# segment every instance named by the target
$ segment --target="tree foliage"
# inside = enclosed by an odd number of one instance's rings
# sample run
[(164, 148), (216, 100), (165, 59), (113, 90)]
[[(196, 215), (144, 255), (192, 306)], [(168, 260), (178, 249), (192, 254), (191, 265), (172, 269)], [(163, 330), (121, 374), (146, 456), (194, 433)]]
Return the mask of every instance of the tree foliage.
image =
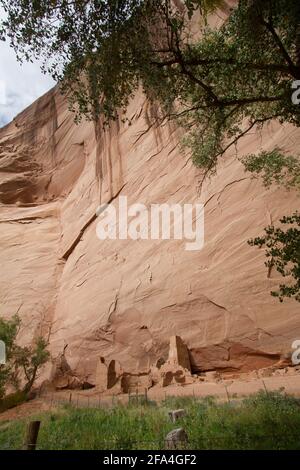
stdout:
[(241, 159), (244, 165), (246, 170), (252, 173), (253, 177), (260, 177), (267, 188), (274, 184), (281, 186), (288, 190), (293, 189), (300, 190), (300, 159), (290, 155), (283, 153), (281, 149), (276, 147), (271, 151), (264, 151), (258, 154), (253, 154)]
[(25, 395), (30, 391), (36, 379), (39, 369), (49, 360), (49, 353), (47, 350), (47, 345), (44, 339), (40, 337), (36, 338), (31, 346), (21, 346), (17, 344), (17, 337), (21, 325), (21, 321), (18, 315), (14, 315), (9, 321), (0, 317), (0, 339), (4, 342), (6, 349), (6, 363), (0, 365), (0, 400), (4, 397), (7, 387), (11, 386), (18, 392), (22, 391)]
[[(141, 82), (149, 96), (154, 97), (155, 90), (161, 88), (160, 98), (169, 103), (174, 99), (174, 91), (169, 97), (167, 84), (164, 79), (168, 75), (172, 76), (172, 63), (166, 71), (154, 62), (173, 57), (173, 43), (183, 31), (185, 21), (183, 13), (175, 8), (171, 0), (55, 0), (51, 1), (1, 0), (1, 4), (7, 14), (7, 19), (2, 22), (2, 39), (8, 39), (15, 50), (19, 60), (37, 58), (43, 60), (43, 69), (51, 74), (55, 80), (59, 81), (64, 92), (68, 93), (72, 108), (76, 110), (78, 120), (82, 114), (93, 120), (101, 114), (109, 119), (116, 117), (116, 112), (126, 108), (129, 98)], [(194, 11), (199, 8), (204, 15), (223, 1), (219, 0), (185, 0), (187, 17), (191, 17)]]
[(267, 260), (265, 264), (268, 268), (274, 268), (284, 277), (291, 277), (295, 283), (281, 284), (278, 291), (271, 292), (272, 296), (278, 297), (281, 303), (285, 297), (293, 298), (300, 302), (300, 214), (297, 212), (288, 217), (283, 217), (280, 221), (284, 226), (284, 228), (279, 227), (269, 226), (265, 229), (265, 236), (256, 238), (248, 242), (253, 246), (266, 247), (266, 252)]
[(194, 10), (208, 11), (222, 3), (216, 0), (202, 1), (185, 0), (189, 15), (174, 6), (172, 0), (93, 0), (60, 0), (32, 2), (25, 0), (0, 0), (9, 17), (3, 24), (3, 36), (9, 39), (20, 58), (43, 57), (44, 68), (49, 70), (55, 79), (60, 81), (79, 113), (94, 119), (100, 112), (109, 118), (114, 117), (118, 108), (125, 109), (129, 98), (141, 83), (150, 99), (158, 99), (166, 115), (180, 115), (188, 133), (195, 163), (209, 170), (214, 168), (220, 155), (248, 131), (273, 119), (300, 124), (300, 107), (291, 103), (291, 81), (300, 78), (300, 5), (299, 0), (240, 0), (226, 22), (219, 28), (212, 29), (203, 21), (200, 39), (194, 42), (188, 41), (187, 16), (192, 16)]

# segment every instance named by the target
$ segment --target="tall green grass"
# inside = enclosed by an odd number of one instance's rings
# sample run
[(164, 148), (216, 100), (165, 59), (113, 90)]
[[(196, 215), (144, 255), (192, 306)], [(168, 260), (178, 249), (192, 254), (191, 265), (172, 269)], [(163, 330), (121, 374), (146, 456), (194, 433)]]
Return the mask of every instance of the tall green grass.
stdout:
[[(160, 404), (118, 406), (108, 409), (76, 409), (65, 406), (54, 411), (34, 416), (42, 421), (38, 442), (38, 449), (164, 449), (164, 439), (167, 433), (176, 427), (184, 427), (189, 437), (188, 449), (300, 449), (300, 403), (298, 399), (277, 393), (266, 394), (262, 392), (252, 397), (239, 401), (222, 404), (216, 402), (212, 399), (170, 398)], [(27, 419), (0, 424), (0, 449), (17, 449), (22, 448)], [(168, 410), (183, 407), (187, 412), (187, 416), (179, 420), (174, 426), (168, 418)]]

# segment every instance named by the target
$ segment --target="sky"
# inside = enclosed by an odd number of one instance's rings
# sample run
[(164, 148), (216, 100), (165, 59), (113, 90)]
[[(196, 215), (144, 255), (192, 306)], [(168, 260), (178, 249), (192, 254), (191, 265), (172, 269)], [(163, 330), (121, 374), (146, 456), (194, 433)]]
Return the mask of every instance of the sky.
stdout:
[[(41, 72), (39, 63), (25, 63), (21, 65), (17, 61), (14, 51), (7, 42), (0, 41), (0, 128), (9, 122), (20, 112), (55, 85), (54, 82), (50, 76), (46, 76)], [(0, 19), (4, 17), (0, 7)]]

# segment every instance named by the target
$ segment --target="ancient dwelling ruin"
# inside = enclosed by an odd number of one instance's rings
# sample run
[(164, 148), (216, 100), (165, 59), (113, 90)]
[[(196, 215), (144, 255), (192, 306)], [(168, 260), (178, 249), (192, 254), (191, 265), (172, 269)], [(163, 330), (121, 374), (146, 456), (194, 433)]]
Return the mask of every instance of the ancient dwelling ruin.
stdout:
[(184, 384), (193, 382), (193, 378), (191, 374), (191, 369), (188, 348), (179, 336), (171, 336), (170, 341), (168, 359), (159, 358), (154, 365), (152, 365), (148, 373), (141, 374), (139, 373), (131, 373), (125, 372), (117, 361), (113, 360), (106, 362), (103, 357), (100, 358), (97, 365), (95, 379), (95, 386), (101, 392), (105, 392), (109, 390), (115, 393), (128, 393), (136, 391), (143, 391), (157, 385), (164, 387), (173, 384)]
[(44, 385), (50, 386), (56, 389), (81, 389), (93, 387), (101, 393), (111, 393), (116, 394), (120, 393), (143, 392), (154, 386), (164, 387), (174, 384), (186, 384), (194, 382), (195, 378), (191, 373), (191, 367), (188, 348), (179, 336), (171, 336), (169, 346), (169, 352), (167, 360), (160, 358), (151, 366), (149, 371), (145, 373), (134, 373), (125, 371), (117, 360), (107, 360), (103, 357), (99, 357), (95, 372), (94, 384), (90, 384), (79, 379), (68, 364), (65, 353), (65, 349), (54, 361), (50, 378)]

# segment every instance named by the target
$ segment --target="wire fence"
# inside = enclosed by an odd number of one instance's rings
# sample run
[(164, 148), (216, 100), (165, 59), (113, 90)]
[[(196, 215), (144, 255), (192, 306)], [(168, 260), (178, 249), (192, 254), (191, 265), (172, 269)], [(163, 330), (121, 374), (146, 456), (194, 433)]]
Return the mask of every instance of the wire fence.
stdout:
[[(118, 405), (135, 404), (149, 404), (160, 401), (166, 401), (167, 399), (186, 398), (202, 399), (209, 397), (227, 402), (234, 406), (238, 404), (246, 395), (239, 395), (236, 393), (231, 393), (229, 387), (225, 384), (219, 384), (219, 387), (223, 389), (221, 394), (219, 389), (216, 393), (207, 393), (207, 395), (199, 395), (194, 389), (187, 391), (183, 389), (176, 390), (176, 394), (169, 393), (165, 390), (149, 395), (148, 389), (144, 389), (143, 393), (138, 389), (129, 390), (127, 394), (105, 395), (107, 394), (93, 392), (89, 394), (77, 391), (61, 392), (57, 391), (53, 392), (39, 392), (38, 396), (50, 404), (50, 408), (60, 405), (71, 405), (76, 408), (105, 408)], [(276, 391), (284, 392), (286, 387), (280, 386), (276, 388), (269, 389), (265, 381), (261, 379), (259, 386), (248, 395), (257, 393), (261, 391), (267, 394)]]
[[(279, 450), (291, 449), (300, 451), (300, 427), (289, 430), (285, 427), (281, 429), (276, 426), (273, 431), (266, 433), (252, 427), (248, 430), (241, 425), (238, 429), (232, 430), (224, 428), (224, 432), (217, 431), (198, 428), (195, 435), (195, 429), (190, 429), (188, 424), (180, 420), (174, 424), (173, 429), (183, 426), (187, 433), (186, 439), (167, 439), (168, 432), (164, 429), (157, 429), (157, 439), (147, 439), (142, 436), (142, 430), (137, 428), (137, 436), (124, 435), (110, 436), (105, 437), (95, 428), (86, 432), (96, 432), (97, 438), (91, 440), (92, 444), (90, 450), (156, 450), (160, 451), (169, 450), (212, 450), (216, 449), (225, 450), (249, 450), (253, 449), (264, 450), (272, 449)], [(42, 394), (43, 401), (50, 404), (49, 410), (56, 410), (61, 406), (67, 405), (73, 408), (107, 409), (120, 404), (128, 406), (137, 405), (151, 404), (151, 399), (146, 402), (147, 394), (128, 394), (127, 399), (121, 402), (117, 397), (83, 397), (73, 393), (61, 395), (57, 393)], [(64, 448), (64, 443), (61, 437), (46, 439), (45, 435), (36, 446), (36, 450), (47, 450)], [(0, 449), (5, 450), (12, 450), (17, 448), (13, 436), (8, 435), (6, 442), (2, 442)], [(20, 442), (18, 448), (33, 448)], [(80, 445), (86, 448), (88, 441), (84, 440)], [(27, 433), (23, 427), (23, 439)], [(231, 402), (238, 406), (239, 401)], [(174, 399), (173, 395), (165, 398)], [(141, 414), (145, 410), (141, 406)], [(61, 436), (61, 431), (57, 434)], [(197, 397), (193, 398), (198, 401)]]
[[(118, 450), (130, 451), (141, 450), (150, 450), (163, 451), (170, 450), (181, 451), (224, 450), (300, 450), (300, 444), (296, 441), (299, 434), (291, 436), (281, 435), (270, 435), (260, 436), (255, 440), (250, 436), (244, 436), (230, 440), (220, 437), (205, 437), (195, 440), (190, 440), (186, 443), (179, 443), (168, 445), (159, 440), (110, 440), (98, 441), (96, 448), (85, 450), (107, 450), (111, 451)], [(35, 450), (52, 450), (47, 447), (43, 447), (38, 445)]]
[[(195, 439), (188, 438), (187, 442), (167, 440), (163, 437), (155, 440), (141, 439), (127, 439), (121, 438), (97, 440), (97, 445), (88, 450), (156, 450), (160, 451), (167, 450), (252, 450), (266, 450), (270, 449), (277, 450), (300, 450), (299, 432), (293, 433), (284, 433), (280, 434), (276, 433), (253, 436), (247, 433), (238, 435), (230, 436), (223, 435), (217, 436), (202, 436)], [(59, 446), (52, 449), (45, 445), (38, 443), (34, 448), (37, 450), (59, 450)], [(1, 450), (16, 450), (15, 446), (8, 441), (6, 444), (1, 446)], [(25, 441), (19, 450), (27, 448)]]
[[(292, 430), (274, 428), (274, 432), (264, 434), (252, 429), (248, 432), (241, 427), (238, 433), (225, 432), (217, 436), (215, 432), (203, 434), (201, 430), (196, 433), (196, 439), (187, 429), (189, 436), (185, 442), (166, 442), (166, 436), (159, 432), (156, 440), (147, 440), (142, 437), (132, 438), (123, 436), (111, 437), (97, 439), (97, 450), (154, 450), (179, 449), (183, 450), (222, 449), (300, 449), (300, 429)], [(46, 405), (47, 411), (56, 410), (60, 407), (69, 406), (73, 409), (81, 408), (104, 409), (120, 406), (156, 405), (156, 401), (149, 394), (146, 388), (143, 393), (138, 390), (130, 390), (128, 394), (107, 396), (93, 391), (40, 391), (37, 398)], [(193, 399), (197, 401), (203, 399), (203, 396), (198, 396), (193, 389), (190, 394), (175, 396), (164, 391), (160, 396), (160, 400), (177, 400), (183, 398)], [(243, 396), (239, 398), (230, 394), (225, 386), (226, 390), (225, 399), (231, 407), (238, 407), (243, 400)], [(9, 438), (5, 444), (0, 446), (2, 450), (15, 448)], [(260, 390), (268, 396), (270, 392), (265, 384)], [(52, 450), (39, 444), (36, 449)], [(174, 424), (174, 428), (182, 426), (180, 422)]]
[(103, 396), (102, 394), (94, 395), (87, 395), (77, 392), (71, 392), (67, 394), (66, 393), (52, 392), (40, 393), (39, 396), (44, 402), (50, 404), (50, 408), (54, 408), (61, 405), (69, 405), (78, 408), (106, 408), (121, 405), (142, 405), (146, 403), (151, 403), (148, 397), (147, 390), (145, 390), (144, 394), (138, 393), (129, 393), (126, 395), (117, 395)]

